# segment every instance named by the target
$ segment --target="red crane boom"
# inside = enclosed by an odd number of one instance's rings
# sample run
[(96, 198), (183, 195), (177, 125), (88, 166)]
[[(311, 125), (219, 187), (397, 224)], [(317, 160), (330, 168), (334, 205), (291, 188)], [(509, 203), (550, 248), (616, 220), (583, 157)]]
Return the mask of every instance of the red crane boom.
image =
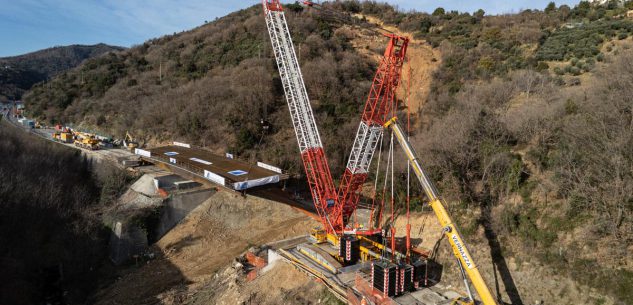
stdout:
[(404, 62), (409, 41), (407, 37), (391, 34), (384, 34), (390, 39), (379, 67), (375, 75), (363, 112), (361, 120), (348, 162), (339, 187), (338, 195), (340, 207), (337, 211), (336, 219), (341, 218), (343, 223), (347, 223), (350, 217), (357, 207), (359, 201), (361, 188), (367, 178), (370, 165), (378, 142), (382, 136), (384, 123), (394, 116), (394, 112), (397, 108), (397, 101), (395, 97), (395, 93), (400, 83), (402, 69)]

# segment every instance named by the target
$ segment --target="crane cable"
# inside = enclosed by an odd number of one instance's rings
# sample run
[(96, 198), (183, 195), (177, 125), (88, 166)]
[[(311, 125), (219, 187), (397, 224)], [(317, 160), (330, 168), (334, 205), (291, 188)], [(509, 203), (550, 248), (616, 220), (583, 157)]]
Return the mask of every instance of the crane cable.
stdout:
[(383, 184), (383, 188), (381, 200), (381, 207), (379, 217), (379, 224), (382, 224), (383, 213), (385, 208), (385, 200), (387, 192), (387, 184), (389, 171), (389, 167), (390, 163), (392, 160), (391, 156), (392, 152), (392, 146), (390, 146), (390, 149), (388, 153), (387, 159), (387, 163), (385, 171), (385, 176)]
[(391, 240), (392, 260), (396, 261), (395, 260), (396, 249), (395, 244), (395, 236), (396, 232), (395, 223), (395, 217), (394, 182), (394, 162), (395, 164), (393, 145), (394, 147), (394, 134), (395, 133), (391, 132), (390, 146), (391, 168)]
[[(259, 140), (255, 147), (254, 146), (255, 150), (254, 156), (255, 158), (255, 162), (257, 162), (257, 151), (258, 151), (267, 132), (269, 127), (267, 127), (262, 129), (262, 132)], [(243, 182), (245, 182), (249, 180), (249, 176), (251, 171), (253, 167), (253, 162), (249, 162), (252, 164), (250, 164), (247, 172)], [(247, 190), (243, 190), (243, 195), (245, 195)], [(262, 125), (264, 121), (262, 118)]]
[[(389, 150), (387, 156), (387, 162), (385, 170), (385, 177), (383, 183), (383, 189), (381, 199), (381, 207), (379, 217), (379, 224), (383, 225), (382, 224), (383, 213), (385, 209), (385, 200), (387, 196), (387, 183), (389, 180), (389, 174), (390, 164), (393, 169), (393, 133), (391, 135), (391, 142), (389, 146)], [(386, 246), (387, 242), (387, 238), (389, 235), (393, 235), (393, 180), (392, 178), (391, 188), (391, 198), (392, 196), (391, 204), (391, 208), (392, 216), (391, 223), (387, 220), (385, 223), (385, 227), (383, 227), (383, 233), (384, 231), (382, 242), (383, 246), (383, 250), (382, 257), (385, 258), (387, 257), (387, 248)], [(390, 232), (386, 231), (387, 227)], [(393, 170), (392, 171), (392, 176), (393, 178)], [(388, 226), (386, 225), (391, 224)]]
[[(407, 220), (406, 229), (406, 257), (409, 262), (410, 260), (411, 241), (410, 206), (410, 184), (411, 164), (409, 159), (407, 157), (407, 183), (406, 206), (406, 222)], [(412, 67), (409, 62), (405, 100), (406, 107), (407, 111), (407, 141), (410, 141), (411, 130), (410, 121), (411, 123), (410, 108), (411, 81), (412, 79)], [(405, 58), (405, 62), (408, 62), (408, 53)]]
[[(379, 152), (377, 164), (376, 174), (372, 197), (372, 206), (370, 214), (370, 228), (374, 228), (371, 223), (374, 223), (374, 217), (375, 217), (374, 213), (376, 209), (376, 203), (377, 187), (380, 170), (381, 159), (384, 134), (381, 133), (379, 147)], [(380, 224), (376, 222), (376, 225), (380, 225)]]

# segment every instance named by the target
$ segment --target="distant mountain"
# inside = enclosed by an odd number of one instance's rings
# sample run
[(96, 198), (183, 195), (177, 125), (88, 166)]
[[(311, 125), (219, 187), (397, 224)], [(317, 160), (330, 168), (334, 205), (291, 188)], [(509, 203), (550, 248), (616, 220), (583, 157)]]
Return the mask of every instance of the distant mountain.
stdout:
[(120, 51), (125, 48), (101, 44), (91, 46), (81, 45), (76, 45), (55, 47), (17, 56), (0, 58), (0, 100), (7, 99), (19, 99), (23, 93), (29, 89), (35, 84), (45, 80), (77, 66), (87, 59), (92, 58), (113, 51)]

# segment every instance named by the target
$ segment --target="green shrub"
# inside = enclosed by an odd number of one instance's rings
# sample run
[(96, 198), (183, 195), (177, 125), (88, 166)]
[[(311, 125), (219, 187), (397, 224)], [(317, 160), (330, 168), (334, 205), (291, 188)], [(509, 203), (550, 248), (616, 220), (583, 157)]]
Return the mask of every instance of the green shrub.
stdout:
[(549, 65), (545, 62), (541, 61), (539, 61), (537, 66), (536, 69), (538, 71), (544, 71), (549, 69)]
[(626, 38), (633, 29), (633, 23), (626, 20), (601, 20), (594, 22), (587, 23), (577, 27), (560, 29), (550, 35), (546, 39), (537, 51), (536, 56), (538, 60), (563, 60), (570, 57), (581, 58), (588, 58), (593, 57), (599, 54), (599, 50), (604, 41), (616, 35), (616, 31), (620, 31), (622, 36), (628, 35), (620, 39)]
[(564, 75), (565, 73), (564, 69), (563, 69), (559, 67), (555, 67), (553, 70), (555, 74), (560, 75)]

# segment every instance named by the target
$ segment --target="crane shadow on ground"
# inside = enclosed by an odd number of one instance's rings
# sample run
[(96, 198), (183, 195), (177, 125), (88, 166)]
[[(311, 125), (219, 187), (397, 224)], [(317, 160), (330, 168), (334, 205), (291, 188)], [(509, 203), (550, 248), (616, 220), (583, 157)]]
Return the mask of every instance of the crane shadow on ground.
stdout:
[(482, 207), (482, 215), (481, 222), (484, 228), (484, 233), (489, 245), (491, 253), (496, 294), (498, 301), (503, 304), (507, 304), (501, 301), (501, 294), (499, 284), (499, 276), (503, 283), (506, 293), (510, 300), (512, 305), (521, 305), (525, 304), (522, 300), (506, 261), (499, 241), (490, 221), (491, 217), (491, 211), (489, 207)]
[[(256, 187), (249, 190), (244, 193), (244, 195), (249, 195), (285, 204), (290, 206), (316, 215), (316, 211), (311, 200), (307, 200), (292, 194), (288, 191), (282, 190), (279, 186), (273, 185), (265, 185), (267, 186)], [(309, 196), (309, 193), (306, 195)]]

